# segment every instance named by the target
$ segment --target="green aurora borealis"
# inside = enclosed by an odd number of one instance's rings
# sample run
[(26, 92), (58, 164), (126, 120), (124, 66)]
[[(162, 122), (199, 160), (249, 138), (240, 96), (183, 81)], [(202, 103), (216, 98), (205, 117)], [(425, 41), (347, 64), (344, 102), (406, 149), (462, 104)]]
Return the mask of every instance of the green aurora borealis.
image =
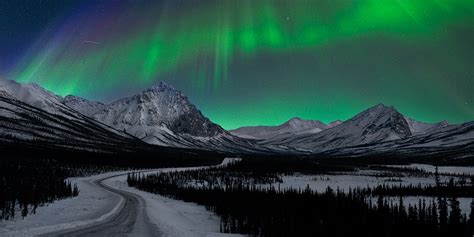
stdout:
[(108, 101), (135, 93), (160, 81), (166, 81), (183, 91), (202, 112), (213, 121), (228, 129), (246, 125), (276, 125), (296, 116), (308, 119), (317, 119), (327, 122), (337, 119), (346, 119), (375, 104), (382, 103), (395, 106), (400, 112), (422, 121), (436, 122), (444, 119), (456, 123), (474, 120), (474, 0), (316, 0), (312, 1), (296, 0), (217, 0), (213, 1), (185, 0), (163, 1), (125, 1), (104, 6), (98, 12), (96, 4), (89, 4), (74, 12), (63, 12), (31, 45), (20, 60), (4, 76), (22, 82), (35, 82), (60, 95), (74, 94), (87, 98)]

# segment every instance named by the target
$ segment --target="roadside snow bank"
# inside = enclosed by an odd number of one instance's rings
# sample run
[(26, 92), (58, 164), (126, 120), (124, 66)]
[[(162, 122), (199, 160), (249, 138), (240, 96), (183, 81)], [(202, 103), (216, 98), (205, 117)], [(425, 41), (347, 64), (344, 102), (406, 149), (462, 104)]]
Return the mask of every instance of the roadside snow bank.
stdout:
[[(145, 192), (128, 186), (126, 180), (126, 176), (119, 176), (106, 180), (102, 183), (110, 187), (139, 195), (145, 200), (148, 216), (151, 222), (157, 225), (163, 236), (175, 237), (193, 237), (216, 236), (242, 236), (240, 235), (220, 233), (220, 218), (213, 213), (206, 210), (204, 206), (201, 206), (195, 203), (181, 201), (168, 198), (155, 194)], [(140, 172), (145, 175), (160, 172), (182, 171), (187, 170), (193, 170), (208, 167), (191, 167), (189, 168), (168, 168), (157, 171), (145, 172)], [(220, 166), (224, 166), (233, 162), (239, 161), (239, 159), (234, 159), (226, 158)]]
[[(71, 182), (77, 184), (80, 192), (77, 197), (57, 201), (37, 208), (36, 214), (22, 218), (18, 215), (14, 220), (0, 221), (0, 236), (34, 236), (94, 224), (105, 221), (121, 209), (124, 199), (120, 196), (99, 187), (96, 183), (101, 181), (108, 186), (138, 194), (146, 200), (147, 210), (150, 220), (158, 226), (166, 236), (222, 236), (219, 232), (219, 218), (212, 213), (205, 210), (205, 208), (196, 204), (168, 199), (131, 188), (126, 184), (126, 175), (131, 172), (152, 173), (191, 169), (207, 168), (203, 167), (181, 168), (169, 168), (149, 170), (112, 172), (88, 177), (70, 178)], [(227, 158), (218, 167), (240, 160)]]
[(70, 178), (70, 181), (77, 184), (80, 191), (77, 197), (57, 201), (37, 208), (36, 214), (26, 216), (24, 219), (17, 215), (14, 220), (0, 221), (0, 236), (27, 236), (40, 235), (45, 233), (87, 225), (102, 221), (114, 214), (120, 207), (123, 201), (121, 197), (99, 187), (94, 183), (107, 177), (119, 174), (127, 174), (123, 172), (112, 172), (88, 177)]

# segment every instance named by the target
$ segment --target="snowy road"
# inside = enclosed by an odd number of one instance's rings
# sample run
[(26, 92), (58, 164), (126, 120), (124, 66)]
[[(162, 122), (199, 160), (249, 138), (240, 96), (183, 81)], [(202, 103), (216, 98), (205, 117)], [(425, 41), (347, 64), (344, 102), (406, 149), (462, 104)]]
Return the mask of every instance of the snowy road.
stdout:
[(158, 228), (153, 224), (150, 221), (146, 212), (145, 200), (137, 194), (117, 189), (104, 184), (103, 181), (120, 176), (124, 176), (123, 174), (110, 176), (96, 181), (94, 183), (101, 188), (121, 196), (124, 200), (121, 209), (111, 218), (101, 223), (86, 227), (82, 227), (69, 230), (54, 232), (56, 233), (48, 233), (43, 236), (66, 236), (70, 237), (83, 236), (95, 236), (99, 237), (104, 236), (142, 236), (146, 237), (151, 236), (160, 236)]
[[(0, 236), (102, 236), (131, 236), (200, 237), (230, 236), (219, 232), (220, 218), (213, 213), (194, 203), (180, 201), (145, 192), (129, 187), (126, 181), (127, 173), (136, 171), (119, 171), (86, 177), (70, 178), (69, 180), (78, 185), (80, 192), (77, 197), (56, 201), (53, 203), (38, 207), (36, 214), (25, 217), (7, 221), (0, 221)], [(150, 170), (142, 170), (141, 173), (151, 173), (204, 168), (207, 167), (190, 167), (186, 168), (169, 168)], [(226, 158), (220, 166), (237, 160)]]

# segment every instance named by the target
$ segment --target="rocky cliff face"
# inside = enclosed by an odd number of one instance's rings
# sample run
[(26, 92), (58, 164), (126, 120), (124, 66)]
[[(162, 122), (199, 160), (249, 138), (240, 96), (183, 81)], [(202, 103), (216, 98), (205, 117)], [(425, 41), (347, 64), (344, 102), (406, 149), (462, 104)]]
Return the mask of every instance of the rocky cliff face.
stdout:
[(200, 112), (194, 105), (189, 102), (188, 98), (179, 91), (172, 87), (164, 83), (160, 84), (133, 96), (122, 99), (112, 103), (97, 112), (94, 116), (94, 118), (117, 129), (127, 131), (139, 137), (148, 136), (153, 133), (161, 131), (166, 132), (170, 131), (175, 134), (185, 134), (200, 137), (210, 137), (225, 133), (227, 132), (219, 126), (213, 123)]

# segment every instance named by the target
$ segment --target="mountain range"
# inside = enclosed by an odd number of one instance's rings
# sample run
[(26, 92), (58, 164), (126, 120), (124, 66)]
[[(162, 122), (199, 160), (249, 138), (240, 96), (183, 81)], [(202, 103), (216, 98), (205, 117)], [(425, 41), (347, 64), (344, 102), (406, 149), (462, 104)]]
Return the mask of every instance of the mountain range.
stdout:
[(35, 84), (23, 84), (7, 80), (0, 80), (0, 142), (6, 143), (35, 141), (51, 145), (95, 150), (120, 146), (129, 149), (146, 144), (187, 149), (212, 150), (225, 153), (242, 154), (256, 153), (260, 154), (333, 155), (360, 156), (370, 154), (387, 153), (412, 154), (422, 152), (427, 154), (456, 151), (456, 156), (468, 156), (474, 154), (474, 122), (452, 125), (444, 121), (437, 123), (424, 123), (405, 116), (392, 107), (379, 104), (364, 111), (345, 121), (336, 121), (326, 124), (317, 120), (304, 120), (300, 118), (294, 118), (278, 126), (261, 126), (245, 127), (227, 131), (207, 118), (189, 100), (182, 92), (163, 82), (139, 93), (107, 104), (70, 95), (65, 97), (58, 96)]
[(398, 112), (394, 107), (389, 107), (382, 104), (378, 104), (335, 126), (329, 127), (317, 133), (293, 133), (280, 135), (256, 141), (260, 145), (285, 146), (315, 153), (324, 153), (339, 154), (343, 153), (349, 155), (388, 152), (400, 152), (409, 150), (413, 153), (428, 149), (429, 150), (438, 151), (448, 149), (453, 149), (466, 150), (468, 153), (473, 154), (474, 136), (474, 122), (471, 122), (463, 124), (451, 125), (444, 121), (439, 123), (423, 123), (407, 117)]
[(229, 131), (235, 135), (243, 138), (256, 139), (268, 139), (280, 136), (292, 136), (300, 134), (314, 134), (326, 129), (338, 125), (343, 122), (338, 120), (325, 125), (323, 122), (316, 120), (304, 120), (300, 118), (296, 117), (278, 126), (257, 126), (243, 127)]

